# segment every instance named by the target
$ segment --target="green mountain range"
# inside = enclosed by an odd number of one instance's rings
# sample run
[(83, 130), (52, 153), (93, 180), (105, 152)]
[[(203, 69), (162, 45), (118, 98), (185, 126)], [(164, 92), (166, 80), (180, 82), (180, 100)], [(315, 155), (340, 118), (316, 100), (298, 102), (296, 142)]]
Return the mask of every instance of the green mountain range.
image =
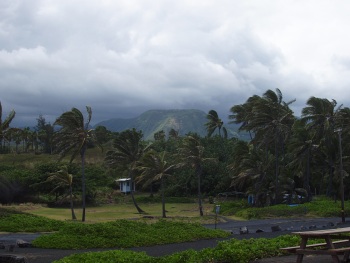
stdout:
[[(115, 132), (120, 132), (125, 130), (134, 128), (137, 130), (142, 130), (145, 140), (154, 140), (154, 133), (163, 130), (167, 136), (171, 128), (178, 132), (179, 136), (184, 136), (190, 132), (197, 133), (204, 137), (207, 133), (205, 123), (208, 121), (206, 117), (208, 115), (204, 111), (193, 109), (183, 109), (179, 110), (173, 109), (168, 110), (150, 110), (143, 113), (137, 117), (128, 119), (116, 118), (103, 121), (96, 124), (95, 127), (100, 126), (104, 126), (109, 130)], [(229, 137), (242, 137), (237, 132), (239, 126), (232, 124), (228, 125), (224, 124), (228, 131)]]

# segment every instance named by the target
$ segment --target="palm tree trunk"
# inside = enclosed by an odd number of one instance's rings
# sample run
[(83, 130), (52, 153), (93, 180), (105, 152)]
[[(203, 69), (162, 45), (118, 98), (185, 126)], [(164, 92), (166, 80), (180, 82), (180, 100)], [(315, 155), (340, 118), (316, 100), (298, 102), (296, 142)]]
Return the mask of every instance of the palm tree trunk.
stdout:
[(72, 216), (72, 220), (76, 220), (76, 216), (74, 211), (73, 202), (72, 186), (70, 185), (69, 189), (70, 195), (70, 204)]
[(278, 145), (277, 138), (275, 141), (275, 202), (273, 203), (278, 204), (279, 185), (278, 179), (279, 175), (279, 162)]
[[(307, 201), (311, 201), (312, 199), (312, 195), (310, 185), (310, 158), (311, 160), (310, 154), (311, 148), (309, 148), (307, 152), (307, 156), (306, 171), (304, 181), (304, 186), (303, 184), (304, 189), (306, 189), (308, 195), (307, 197)], [(310, 147), (312, 147), (311, 145)]]
[(161, 181), (161, 187), (162, 203), (162, 217), (165, 218), (166, 218), (165, 202), (164, 186), (164, 180), (162, 176)]
[(198, 184), (198, 201), (200, 216), (203, 216), (202, 198), (201, 195), (201, 181), (202, 167), (199, 165), (196, 170), (197, 170)]
[(86, 190), (85, 173), (85, 154), (86, 146), (85, 146), (81, 149), (81, 153), (82, 171), (82, 211), (82, 222), (85, 222), (86, 206)]
[(133, 191), (133, 186), (134, 182), (132, 170), (130, 168), (129, 173), (129, 178), (131, 179), (130, 181), (131, 187), (131, 191), (130, 191), (133, 203), (138, 212), (139, 213), (141, 214), (144, 213), (146, 212), (142, 210), (138, 205), (135, 199)]

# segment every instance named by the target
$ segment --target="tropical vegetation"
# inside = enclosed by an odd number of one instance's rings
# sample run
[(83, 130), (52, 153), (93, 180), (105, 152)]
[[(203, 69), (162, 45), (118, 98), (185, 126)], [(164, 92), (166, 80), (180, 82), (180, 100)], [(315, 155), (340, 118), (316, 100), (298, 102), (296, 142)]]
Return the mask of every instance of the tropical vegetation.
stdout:
[[(9, 158), (6, 153), (0, 155), (3, 160), (8, 159), (7, 163), (2, 161), (0, 167), (0, 201), (5, 204), (15, 202), (36, 201), (56, 205), (64, 204), (71, 184), (73, 204), (81, 202), (83, 207), (105, 200), (113, 201), (118, 198), (118, 187), (114, 180), (121, 178), (131, 178), (138, 191), (147, 192), (151, 195), (159, 193), (162, 197), (164, 208), (161, 216), (166, 218), (165, 207), (167, 198), (176, 196), (197, 197), (199, 214), (203, 215), (202, 206), (203, 200), (215, 201), (220, 196), (249, 196), (255, 200), (249, 204), (255, 207), (262, 207), (287, 203), (300, 203), (312, 201), (315, 195), (325, 195), (336, 200), (342, 198), (342, 193), (349, 193), (349, 171), (350, 137), (350, 109), (332, 100), (324, 98), (310, 97), (301, 111), (301, 116), (296, 116), (292, 110), (293, 99), (285, 100), (281, 90), (268, 90), (261, 95), (253, 95), (240, 105), (233, 105), (229, 111), (229, 122), (225, 123), (214, 109), (209, 111), (203, 125), (207, 130), (207, 137), (191, 132), (183, 136), (177, 129), (165, 130), (160, 129), (154, 135), (154, 140), (144, 139), (142, 131), (135, 128), (119, 132), (108, 131), (105, 127), (90, 128), (92, 109), (87, 107), (88, 117), (84, 119), (83, 114), (75, 107), (59, 116), (53, 125), (46, 122), (43, 116), (39, 116), (37, 125), (34, 130), (29, 128), (13, 130), (9, 125), (14, 116), (14, 111), (1, 124), (2, 152), (15, 152)], [(62, 165), (67, 165), (67, 174), (73, 174), (72, 182), (56, 188), (54, 183), (46, 180), (61, 169)], [(243, 140), (227, 135), (228, 128), (232, 123), (240, 125), (239, 130), (250, 135), (250, 140)], [(24, 154), (28, 156), (41, 155), (41, 159), (30, 165), (15, 161), (24, 158)], [(132, 190), (131, 195), (138, 213), (145, 213), (137, 203)], [(102, 143), (106, 151), (99, 152), (97, 146)], [(80, 163), (74, 161), (76, 156), (80, 156)], [(57, 164), (55, 160), (60, 160), (62, 164)], [(341, 184), (346, 188), (342, 192)], [(84, 212), (81, 221), (85, 220)]]

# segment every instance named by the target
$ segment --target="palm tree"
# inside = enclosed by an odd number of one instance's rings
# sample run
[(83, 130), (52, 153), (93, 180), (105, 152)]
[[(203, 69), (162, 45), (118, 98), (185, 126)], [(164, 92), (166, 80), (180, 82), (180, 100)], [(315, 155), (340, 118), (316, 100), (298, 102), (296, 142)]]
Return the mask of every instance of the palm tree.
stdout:
[(220, 138), (221, 136), (221, 129), (222, 129), (224, 134), (223, 135), (224, 138), (227, 138), (227, 131), (225, 127), (223, 125), (223, 121), (219, 118), (218, 113), (214, 110), (210, 110), (207, 115), (208, 122), (204, 125), (207, 127), (208, 137), (209, 137), (214, 133), (217, 128), (218, 130)]
[(230, 110), (232, 114), (229, 115), (229, 119), (230, 119), (234, 120), (229, 123), (241, 124), (240, 128), (239, 126), (239, 131), (248, 131), (250, 136), (250, 139), (253, 139), (253, 134), (252, 136), (253, 128), (250, 124), (254, 116), (254, 112), (253, 110), (255, 105), (257, 101), (261, 99), (259, 95), (255, 95), (251, 97), (243, 104), (239, 105), (232, 106)]
[(313, 141), (321, 147), (325, 149), (326, 157), (328, 167), (329, 171), (328, 195), (333, 195), (333, 183), (334, 163), (336, 152), (336, 145), (335, 141), (337, 137), (334, 131), (341, 116), (341, 109), (342, 105), (336, 108), (337, 102), (334, 100), (323, 99), (314, 97), (310, 97), (307, 102), (307, 106), (302, 109), (302, 120), (306, 125), (307, 131), (311, 133)]
[(204, 158), (204, 146), (202, 146), (199, 139), (195, 136), (188, 135), (188, 136), (184, 138), (182, 147), (179, 149), (179, 153), (182, 160), (182, 165), (188, 165), (194, 168), (197, 179), (198, 197), (198, 201), (200, 216), (203, 216), (203, 212), (201, 192), (201, 179), (203, 172), (203, 164), (208, 161), (213, 161), (216, 159), (210, 158)]
[(67, 154), (71, 154), (70, 163), (75, 159), (77, 155), (80, 155), (82, 172), (82, 206), (83, 210), (82, 215), (82, 221), (85, 222), (86, 196), (85, 167), (85, 156), (88, 144), (92, 142), (97, 142), (93, 130), (89, 128), (92, 115), (91, 107), (86, 106), (86, 108), (88, 115), (86, 122), (84, 122), (84, 117), (82, 113), (77, 108), (73, 108), (69, 111), (65, 112), (59, 117), (56, 120), (54, 124), (60, 126), (59, 130), (55, 132), (54, 141), (56, 146), (56, 150), (59, 154), (61, 159), (67, 155)]
[(46, 182), (53, 182), (57, 185), (56, 186), (52, 191), (53, 192), (60, 188), (64, 188), (68, 186), (69, 188), (69, 196), (71, 212), (72, 216), (72, 220), (76, 220), (76, 216), (74, 211), (73, 202), (73, 194), (72, 190), (73, 180), (73, 175), (69, 173), (68, 174), (68, 170), (67, 166), (63, 166), (61, 169), (56, 172), (52, 173), (49, 173), (49, 177), (47, 178)]
[(179, 132), (172, 128), (171, 128), (168, 133), (169, 140), (170, 139), (175, 139), (175, 140), (179, 138)]
[(312, 198), (312, 193), (310, 185), (311, 179), (311, 171), (312, 159), (315, 159), (315, 152), (318, 148), (318, 147), (313, 140), (312, 135), (306, 128), (305, 124), (302, 120), (297, 120), (293, 126), (293, 132), (292, 137), (288, 146), (288, 152), (291, 157), (291, 161), (288, 165), (292, 169), (298, 174), (299, 170), (303, 178), (303, 187), (307, 193), (306, 200), (311, 202)]
[[(113, 143), (114, 150), (111, 150), (106, 153), (105, 161), (108, 166), (112, 168), (119, 167), (127, 167), (128, 172), (128, 176), (130, 180), (131, 185), (135, 184), (134, 183), (135, 172), (137, 171), (137, 166), (139, 161), (140, 161), (148, 147), (144, 147), (142, 143), (142, 139), (143, 135), (141, 131), (138, 132), (134, 129), (130, 130), (127, 130), (120, 133)], [(138, 213), (145, 213), (138, 205), (135, 200), (133, 191), (131, 191), (132, 200)]]
[(237, 190), (246, 192), (248, 194), (254, 194), (256, 205), (259, 206), (265, 205), (272, 196), (270, 195), (274, 180), (273, 173), (274, 155), (269, 153), (260, 148), (253, 147), (244, 141), (237, 141), (234, 148), (233, 162), (227, 167), (231, 171), (232, 179), (231, 186)]
[(280, 90), (276, 88), (276, 92), (268, 90), (264, 93), (262, 97), (255, 95), (249, 98), (245, 104), (237, 106), (231, 108), (232, 115), (230, 115), (230, 119), (235, 119), (234, 123), (242, 123), (241, 130), (245, 130), (254, 133), (254, 137), (252, 140), (253, 145), (258, 148), (264, 148), (267, 153), (274, 153), (275, 157), (275, 202), (277, 203), (280, 195), (279, 190), (280, 159), (284, 154), (284, 149), (287, 141), (290, 137), (291, 129), (295, 119), (292, 112), (288, 106), (296, 100), (284, 103), (282, 94)]
[(164, 183), (165, 185), (165, 179), (173, 174), (174, 172), (179, 166), (178, 164), (172, 164), (166, 161), (166, 152), (158, 153), (155, 151), (150, 151), (146, 153), (142, 159), (142, 163), (140, 164), (139, 168), (142, 172), (140, 178), (139, 176), (139, 181), (145, 181), (145, 185), (148, 185), (156, 181), (160, 181), (161, 186), (162, 208), (162, 217), (166, 219), (165, 200), (165, 193), (164, 195), (165, 188)]
[(4, 135), (6, 131), (9, 127), (10, 124), (14, 118), (16, 113), (15, 112), (14, 110), (11, 110), (7, 117), (6, 117), (4, 121), (2, 119), (2, 105), (0, 101), (0, 146), (2, 149), (2, 144), (4, 137)]

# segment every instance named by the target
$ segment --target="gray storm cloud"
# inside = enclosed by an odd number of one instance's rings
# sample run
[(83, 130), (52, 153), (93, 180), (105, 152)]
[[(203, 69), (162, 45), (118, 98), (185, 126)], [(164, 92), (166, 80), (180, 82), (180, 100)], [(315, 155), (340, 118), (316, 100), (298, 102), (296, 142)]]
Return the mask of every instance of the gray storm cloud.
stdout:
[(0, 98), (5, 113), (13, 108), (17, 112), (16, 121), (34, 122), (40, 113), (51, 122), (64, 111), (76, 106), (82, 110), (89, 104), (93, 110), (93, 122), (116, 117), (133, 117), (148, 109), (195, 108), (206, 111), (213, 109), (227, 116), (231, 106), (242, 103), (250, 96), (263, 94), (266, 90), (279, 88), (283, 93), (286, 101), (296, 98), (293, 108), (298, 113), (310, 96), (323, 97), (337, 100), (345, 105), (350, 102), (349, 95), (343, 93), (349, 85), (350, 40), (344, 33), (349, 22), (350, 4), (344, 0), (335, 5), (330, 1), (274, 1), (160, 1), (75, 1), (5, 0), (0, 3)]

